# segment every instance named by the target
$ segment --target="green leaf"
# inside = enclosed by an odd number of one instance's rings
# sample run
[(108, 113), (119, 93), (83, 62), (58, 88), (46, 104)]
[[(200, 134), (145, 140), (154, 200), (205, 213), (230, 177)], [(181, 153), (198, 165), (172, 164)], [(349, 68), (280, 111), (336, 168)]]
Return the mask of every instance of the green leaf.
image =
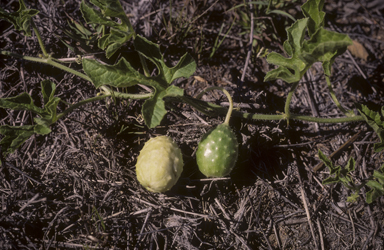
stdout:
[(293, 21), (295, 22), (296, 20), (293, 16), (288, 13), (284, 11), (278, 10), (274, 10), (270, 11), (266, 14), (271, 14), (269, 13), (281, 15), (285, 16), (289, 18)]
[(371, 180), (367, 182), (366, 185), (372, 189), (370, 191), (366, 193), (366, 200), (368, 204), (372, 203), (374, 201), (378, 198), (384, 195), (384, 185), (383, 185), (378, 182), (374, 180)]
[[(295, 22), (291, 27), (287, 28), (287, 39), (283, 45), (285, 52), (288, 54), (289, 58), (283, 56), (273, 52), (267, 55), (267, 61), (272, 64), (279, 66), (277, 69), (272, 70), (267, 73), (264, 80), (267, 81), (275, 80), (279, 78), (289, 83), (298, 82), (313, 63), (322, 61), (324, 72), (327, 76), (331, 76), (331, 67), (336, 57), (344, 52), (353, 41), (348, 36), (323, 29), (325, 13), (321, 10), (324, 4), (324, 0), (308, 0), (302, 7), (302, 11), (306, 17)], [(308, 29), (309, 39), (304, 41), (305, 34)]]
[(0, 133), (6, 136), (1, 140), (0, 144), (4, 149), (4, 155), (14, 152), (23, 143), (34, 134), (38, 134), (45, 135), (51, 132), (49, 126), (57, 121), (57, 106), (60, 101), (60, 98), (54, 97), (56, 86), (55, 84), (47, 80), (41, 82), (42, 93), (44, 101), (44, 110), (34, 105), (33, 101), (30, 95), (26, 93), (21, 94), (15, 97), (7, 98), (0, 98), (0, 107), (16, 110), (28, 110), (38, 114), (41, 117), (35, 117), (34, 120), (37, 124), (36, 125), (14, 126), (0, 126)]
[(373, 174), (373, 177), (378, 179), (378, 180), (380, 183), (381, 184), (384, 186), (384, 163), (380, 168), (379, 170), (375, 170)]
[(315, 62), (323, 62), (323, 67), (324, 73), (329, 76), (331, 75), (331, 67), (336, 57), (342, 54), (346, 51), (347, 47), (352, 44), (352, 40), (347, 35), (334, 32), (330, 31), (320, 28), (311, 38), (310, 40), (304, 42), (302, 52), (299, 57), (308, 64), (312, 64)]
[(287, 58), (274, 52), (268, 54), (267, 59), (268, 63), (270, 63), (279, 66), (278, 68), (268, 72), (266, 75), (264, 80), (267, 81), (275, 80), (280, 78), (289, 83), (298, 82), (302, 77), (310, 65), (309, 65), (298, 56), (300, 56), (303, 43), (308, 20), (308, 18), (297, 20), (291, 27), (286, 29), (288, 38), (283, 45), (284, 49), (291, 58)]
[(127, 40), (127, 34), (121, 31), (114, 29), (109, 32), (111, 33), (105, 35), (98, 40), (98, 44), (99, 48), (103, 49), (103, 50), (113, 43), (118, 43), (122, 44), (126, 42)]
[(43, 125), (49, 127), (49, 126), (57, 121), (57, 106), (61, 99), (57, 97), (53, 97), (49, 102), (45, 104), (44, 111), (45, 111), (41, 118), (34, 118), (34, 121), (38, 124)]
[(309, 18), (308, 27), (308, 32), (311, 37), (318, 29), (324, 26), (324, 22), (325, 12), (322, 11), (324, 4), (324, 0), (308, 0), (307, 2), (303, 4), (301, 8), (304, 15), (304, 16)]
[(357, 201), (359, 197), (359, 196), (358, 192), (355, 192), (348, 197), (347, 198), (347, 202), (349, 202), (353, 203)]
[(29, 138), (34, 134), (38, 134), (45, 135), (51, 132), (51, 131), (48, 127), (40, 125), (36, 125), (14, 126), (10, 126), (6, 125), (4, 126), (0, 126), (0, 134), (6, 135), (5, 136), (0, 142), (0, 144), (4, 150), (3, 151), (3, 155), (5, 156), (11, 153), (12, 153), (19, 147)]
[(0, 98), (0, 107), (15, 110), (26, 110), (31, 111), (45, 118), (51, 117), (55, 122), (56, 113), (56, 109), (57, 105), (60, 100), (60, 98), (54, 96), (56, 85), (51, 82), (46, 80), (41, 82), (42, 92), (43, 97), (45, 105), (43, 110), (35, 105), (31, 96), (27, 93), (23, 93), (15, 97), (5, 98)]
[(159, 125), (167, 112), (165, 108), (165, 103), (163, 99), (163, 98), (168, 97), (170, 97), (183, 96), (184, 92), (181, 88), (171, 85), (166, 89), (161, 91), (157, 91), (153, 97), (152, 98), (145, 101), (142, 107), (142, 113), (146, 124), (149, 128), (153, 128)]
[(157, 86), (165, 88), (167, 83), (161, 82), (161, 79), (152, 78), (148, 78), (136, 71), (125, 58), (121, 58), (116, 65), (108, 65), (102, 64), (96, 60), (88, 59), (84, 59), (82, 60), (84, 72), (90, 77), (92, 81), (96, 88), (99, 88), (100, 86), (107, 85), (115, 87), (128, 87), (133, 86), (139, 84), (143, 84), (154, 87), (158, 87)]
[(145, 38), (138, 35), (135, 39), (134, 42), (135, 49), (141, 54), (156, 65), (160, 72), (160, 75), (164, 75), (165, 81), (170, 85), (175, 79), (183, 77), (187, 78), (191, 76), (195, 72), (196, 68), (196, 64), (194, 60), (191, 55), (187, 53), (182, 56), (177, 65), (171, 68), (166, 65), (164, 61), (163, 55), (161, 54), (159, 45), (156, 44), (150, 41)]
[[(96, 24), (98, 25), (110, 27), (110, 31), (105, 34), (99, 39), (98, 44), (99, 48), (106, 50), (106, 57), (109, 58), (125, 43), (130, 40), (133, 35), (135, 34), (133, 28), (120, 3), (118, 0), (105, 0), (101, 1), (97, 0), (91, 0), (91, 3), (100, 8), (100, 12), (87, 4), (83, 0), (80, 7), (83, 17), (87, 23), (95, 25)], [(116, 22), (110, 18), (120, 18), (121, 22)]]
[(348, 161), (346, 166), (342, 169), (341, 173), (344, 175), (346, 175), (355, 170), (355, 165), (356, 163), (354, 159), (352, 158), (351, 157)]
[(109, 58), (126, 42), (132, 37), (133, 33), (128, 33), (115, 29), (111, 29), (110, 33), (105, 35), (101, 38), (98, 40), (98, 44), (99, 48), (104, 49), (102, 50), (106, 49), (106, 57)]
[(330, 172), (330, 174), (333, 174), (339, 171), (340, 169), (340, 167), (334, 167), (334, 166), (331, 160), (320, 150), (318, 151), (318, 155), (321, 161), (323, 161), (324, 164), (329, 168)]
[(120, 18), (125, 26), (129, 26), (131, 24), (130, 23), (123, 9), (119, 0), (90, 0), (91, 3), (100, 8), (105, 15), (109, 17), (116, 17)]
[(56, 85), (52, 82), (48, 80), (44, 80), (41, 82), (41, 86), (42, 90), (41, 91), (43, 95), (44, 102), (45, 104), (49, 102), (54, 96), (56, 88)]
[(117, 27), (118, 25), (117, 23), (113, 21), (109, 18), (104, 15), (99, 11), (96, 10), (87, 4), (86, 4), (84, 0), (81, 2), (80, 9), (81, 11), (84, 19), (87, 23), (92, 24), (97, 24), (104, 25), (112, 27)]
[(382, 117), (383, 116), (384, 118), (384, 107), (381, 108), (381, 109), (382, 116), (377, 112), (370, 110), (367, 106), (363, 105), (357, 104), (357, 108), (360, 113), (364, 118), (366, 121), (373, 129), (378, 136), (380, 140), (380, 142), (374, 144), (374, 148), (375, 152), (379, 152), (383, 150), (384, 150), (384, 121)]
[(19, 4), (20, 6), (18, 11), (17, 12), (9, 13), (5, 12), (4, 10), (0, 8), (0, 18), (4, 19), (13, 24), (16, 30), (25, 32), (26, 37), (27, 36), (31, 36), (31, 31), (32, 17), (38, 14), (39, 12), (38, 10), (32, 9), (28, 9), (25, 4), (23, 0), (19, 0)]
[(0, 98), (0, 107), (5, 108), (16, 110), (26, 110), (31, 111), (38, 114), (44, 114), (44, 110), (34, 105), (34, 103), (30, 95), (26, 93), (23, 93), (15, 97), (5, 98)]
[(340, 180), (339, 176), (331, 176), (323, 180), (322, 184), (325, 185), (327, 185), (335, 183), (339, 183), (340, 181)]

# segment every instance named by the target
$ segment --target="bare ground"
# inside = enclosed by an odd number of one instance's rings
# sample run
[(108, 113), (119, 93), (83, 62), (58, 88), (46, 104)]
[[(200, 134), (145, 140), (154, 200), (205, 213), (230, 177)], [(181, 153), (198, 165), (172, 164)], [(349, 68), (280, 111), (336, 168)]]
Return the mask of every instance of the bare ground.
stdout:
[[(315, 172), (311, 170), (321, 162), (316, 155), (319, 149), (329, 156), (357, 133), (361, 132), (349, 147), (344, 147), (334, 161), (343, 166), (351, 156), (358, 162), (352, 176), (357, 183), (368, 176), (384, 162), (384, 153), (374, 153), (373, 144), (379, 139), (368, 125), (362, 122), (331, 125), (290, 121), (289, 127), (285, 122), (260, 121), (232, 118), (231, 125), (238, 137), (240, 148), (239, 160), (230, 177), (219, 179), (207, 179), (196, 169), (195, 150), (202, 135), (213, 126), (221, 122), (224, 117), (207, 117), (186, 104), (168, 103), (169, 111), (161, 126), (151, 130), (145, 126), (140, 114), (142, 101), (111, 100), (86, 105), (52, 126), (52, 133), (46, 136), (33, 136), (18, 150), (6, 158), (0, 168), (0, 249), (281, 249), (384, 249), (384, 196), (369, 205), (365, 202), (365, 190), (360, 191), (360, 199), (352, 204), (345, 200), (352, 192), (341, 185), (322, 186), (321, 181), (329, 176), (327, 168)], [(282, 81), (263, 82), (264, 75), (272, 68), (264, 58), (257, 58), (254, 51), (242, 80), (249, 39), (246, 24), (241, 25), (241, 11), (224, 12), (242, 1), (193, 1), (172, 1), (173, 21), (169, 23), (170, 1), (121, 1), (138, 33), (160, 44), (170, 63), (176, 62), (185, 51), (191, 53), (199, 65), (193, 77), (176, 81), (176, 85), (185, 89), (186, 94), (194, 96), (207, 86), (224, 86), (233, 96), (236, 107), (250, 113), (274, 113), (283, 111), (284, 101), (290, 85)], [(324, 3), (327, 14), (326, 28), (346, 33), (364, 46), (369, 56), (364, 59), (345, 53), (336, 60), (331, 80), (338, 98), (345, 107), (354, 109), (354, 103), (363, 103), (378, 111), (384, 104), (384, 6), (381, 1), (330, 1)], [(58, 96), (70, 104), (97, 95), (97, 90), (88, 82), (49, 66), (1, 56), (0, 97), (11, 97), (26, 91), (31, 94), (37, 104), (41, 103), (40, 82), (46, 78), (56, 83)], [(135, 178), (135, 162), (140, 149), (149, 138), (158, 135), (170, 135), (182, 149), (185, 165), (183, 174), (174, 188), (164, 194), (153, 194), (142, 188)], [(73, 58), (77, 55), (68, 49), (59, 39), (67, 41), (81, 53), (80, 46), (64, 36), (63, 30), (68, 28), (67, 15), (80, 22), (79, 1), (30, 1), (27, 6), (41, 10), (35, 20), (49, 51), (55, 58)], [(300, 84), (290, 105), (294, 112), (325, 117), (342, 117), (329, 96), (321, 65), (315, 64)], [(293, 22), (282, 15), (267, 15), (260, 9), (254, 36), (257, 46), (280, 52), (286, 36), (284, 28)], [(23, 37), (2, 19), (0, 23), (0, 49), (36, 57), (40, 51), (36, 37)], [(28, 112), (18, 112), (0, 109), (0, 125), (32, 124), (32, 115)], [(222, 23), (226, 33), (235, 17), (237, 21), (214, 57), (209, 57)], [(107, 61), (100, 53), (93, 56), (113, 64), (119, 56), (134, 57), (129, 43), (114, 57)], [(227, 98), (218, 92), (209, 92), (204, 99), (228, 107)], [(300, 2), (288, 3), (283, 10), (300, 19)], [(1, 7), (9, 11), (17, 11), (17, 1), (1, 1)], [(81, 66), (72, 62), (71, 68), (81, 70)], [(66, 107), (59, 104), (60, 111)]]

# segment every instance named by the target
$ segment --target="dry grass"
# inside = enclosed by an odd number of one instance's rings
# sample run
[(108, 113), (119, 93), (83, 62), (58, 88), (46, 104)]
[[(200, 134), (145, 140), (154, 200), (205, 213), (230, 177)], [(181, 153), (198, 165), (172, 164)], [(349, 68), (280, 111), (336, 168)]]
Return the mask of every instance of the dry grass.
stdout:
[[(212, 126), (222, 121), (223, 117), (207, 117), (187, 105), (174, 104), (162, 125), (154, 129), (146, 128), (140, 116), (142, 101), (109, 101), (88, 104), (54, 125), (49, 136), (34, 136), (6, 159), (0, 169), (0, 249), (302, 249), (384, 249), (384, 197), (369, 205), (364, 202), (365, 189), (361, 194), (361, 199), (355, 203), (346, 203), (346, 198), (351, 192), (340, 185), (324, 186), (320, 182), (329, 175), (325, 168), (315, 173), (311, 170), (320, 162), (316, 155), (319, 149), (329, 155), (362, 129), (362, 135), (349, 147), (344, 149), (335, 161), (342, 166), (351, 155), (357, 160), (357, 168), (352, 177), (356, 182), (370, 175), (384, 160), (383, 154), (373, 153), (373, 143), (379, 139), (365, 123), (328, 125), (291, 121), (289, 128), (285, 123), (232, 119), (231, 124), (237, 134), (240, 145), (240, 158), (230, 178), (207, 179), (198, 171), (195, 161), (195, 150), (202, 135)], [(273, 113), (282, 111), (286, 94), (291, 86), (281, 81), (265, 83), (261, 80), (270, 67), (263, 58), (256, 58), (255, 54), (263, 47), (279, 52), (285, 37), (284, 27), (291, 23), (290, 19), (280, 16), (266, 16), (262, 10), (256, 11), (258, 24), (254, 38), (257, 42), (244, 75), (245, 79), (241, 81), (248, 49), (249, 33), (246, 26), (242, 25), (240, 11), (224, 12), (234, 6), (233, 1), (213, 1), (175, 0), (170, 10), (168, 1), (121, 1), (138, 32), (161, 44), (170, 64), (186, 51), (190, 52), (198, 63), (198, 69), (194, 76), (174, 83), (193, 96), (206, 86), (223, 86), (233, 94), (235, 105), (246, 111), (256, 113)], [(376, 107), (384, 106), (383, 68), (384, 48), (384, 9), (379, 0), (376, 5), (346, 1), (326, 1), (328, 27), (339, 29), (364, 45), (369, 54), (367, 62), (355, 57), (356, 63), (346, 54), (337, 59), (334, 65), (332, 80), (338, 97), (342, 104), (349, 108), (356, 102)], [(98, 93), (91, 84), (51, 67), (0, 56), (0, 97), (10, 97), (26, 91), (39, 101), (40, 80), (49, 79), (56, 83), (58, 96), (70, 104), (94, 95)], [(145, 141), (155, 135), (170, 135), (183, 150), (185, 166), (183, 174), (175, 187), (165, 194), (152, 194), (140, 186), (135, 177), (136, 158)], [(63, 28), (68, 28), (65, 13), (80, 22), (79, 1), (31, 1), (28, 5), (41, 11), (36, 20), (49, 51), (57, 58), (76, 57), (59, 41)], [(337, 117), (341, 115), (327, 93), (320, 65), (315, 64), (300, 85), (294, 96), (291, 107), (298, 113)], [(38, 55), (39, 47), (35, 37), (25, 38), (4, 21), (0, 21), (0, 48), (27, 55)], [(31, 124), (30, 112), (16, 112), (0, 109), (0, 125)], [(224, 35), (218, 33), (223, 22), (227, 32), (233, 20), (238, 20), (213, 57), (209, 58), (216, 38)], [(229, 105), (223, 95), (213, 92), (205, 95), (206, 99), (224, 106)], [(300, 2), (287, 4), (284, 10), (298, 17)], [(6, 10), (17, 9), (17, 1), (0, 4)], [(120, 54), (128, 54), (132, 48), (127, 44)], [(74, 63), (70, 66), (80, 70), (80, 66)], [(249, 15), (249, 10), (242, 8), (242, 12)]]

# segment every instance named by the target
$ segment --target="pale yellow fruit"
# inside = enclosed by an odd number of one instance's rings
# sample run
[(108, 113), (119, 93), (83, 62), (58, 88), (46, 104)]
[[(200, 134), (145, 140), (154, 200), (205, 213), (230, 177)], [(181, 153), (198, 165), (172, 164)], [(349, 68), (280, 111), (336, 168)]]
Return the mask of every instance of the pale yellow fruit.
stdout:
[(138, 157), (136, 167), (136, 172), (137, 178), (141, 185), (151, 192), (164, 192), (172, 188), (178, 180), (183, 170), (183, 160), (181, 151), (177, 144), (170, 138), (166, 136), (157, 136), (159, 137), (152, 138), (146, 142)]

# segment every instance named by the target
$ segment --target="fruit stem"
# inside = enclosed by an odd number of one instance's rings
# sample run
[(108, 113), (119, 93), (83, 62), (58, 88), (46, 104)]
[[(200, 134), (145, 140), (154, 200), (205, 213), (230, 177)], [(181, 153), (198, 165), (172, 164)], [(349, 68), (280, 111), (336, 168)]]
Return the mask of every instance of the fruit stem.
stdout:
[(229, 108), (225, 119), (223, 123), (228, 125), (229, 123), (230, 118), (233, 110), (233, 101), (231, 96), (228, 91), (221, 87), (209, 87), (204, 90), (198, 95), (195, 97), (198, 99), (200, 99), (204, 93), (205, 93), (211, 90), (221, 90), (227, 97), (229, 101)]

